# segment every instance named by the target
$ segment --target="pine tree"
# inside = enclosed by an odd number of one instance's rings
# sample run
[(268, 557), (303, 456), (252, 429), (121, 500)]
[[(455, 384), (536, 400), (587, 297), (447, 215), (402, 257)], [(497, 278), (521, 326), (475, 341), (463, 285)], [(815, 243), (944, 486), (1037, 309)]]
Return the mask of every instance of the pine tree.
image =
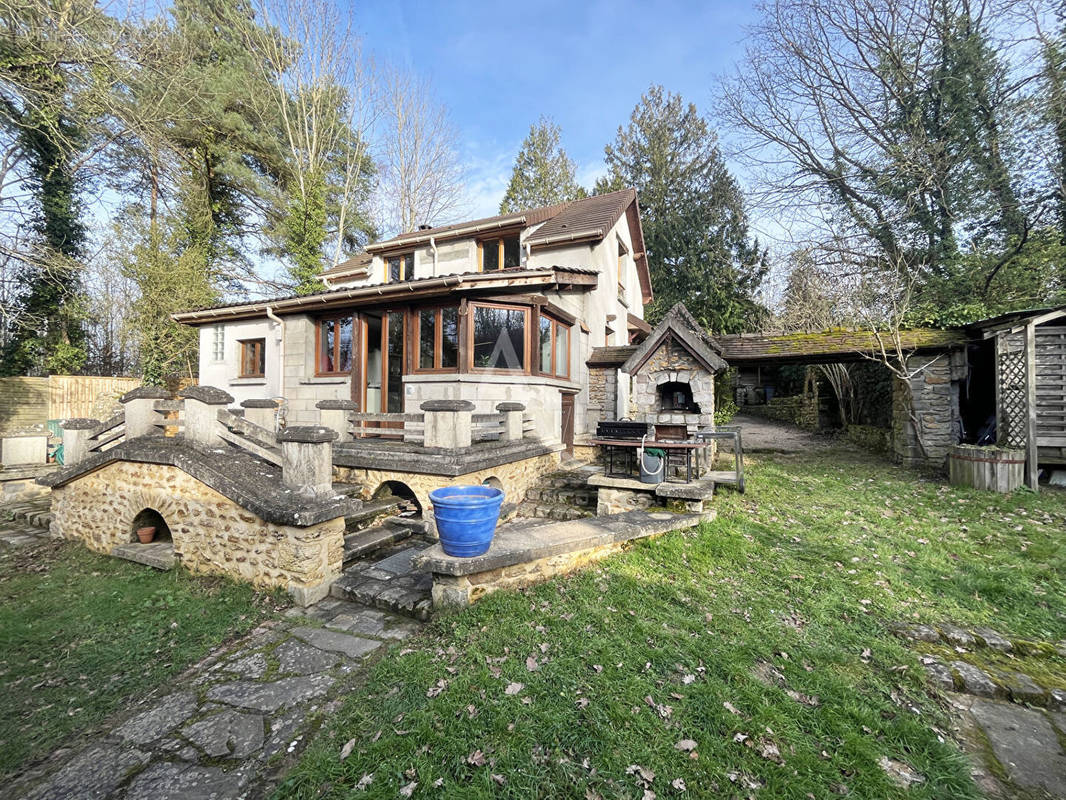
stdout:
[(531, 128), (516, 157), (510, 182), (500, 206), (501, 214), (556, 204), (586, 196), (586, 192), (576, 183), (574, 162), (568, 157), (560, 142), (561, 128), (549, 119), (542, 117)]
[(638, 191), (645, 243), (656, 300), (646, 313), (653, 322), (680, 300), (701, 324), (717, 333), (735, 333), (754, 326), (765, 312), (754, 297), (767, 271), (765, 253), (750, 236), (740, 188), (724, 164), (715, 135), (693, 104), (686, 104), (681, 97), (653, 85), (637, 105), (626, 128), (619, 127), (614, 143), (605, 148), (608, 176), (597, 183), (597, 193), (633, 186)]

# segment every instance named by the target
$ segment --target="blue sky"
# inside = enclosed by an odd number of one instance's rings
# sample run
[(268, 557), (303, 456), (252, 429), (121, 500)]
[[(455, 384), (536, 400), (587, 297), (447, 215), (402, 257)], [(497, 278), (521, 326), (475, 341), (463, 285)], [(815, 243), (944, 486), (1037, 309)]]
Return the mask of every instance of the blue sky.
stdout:
[(457, 2), (413, 2), (373, 0), (353, 4), (354, 25), (374, 55), (409, 66), (432, 81), (438, 97), (449, 109), (462, 141), (461, 157), (468, 171), (469, 217), (497, 213), (515, 155), (530, 126), (540, 115), (547, 115), (562, 127), (563, 145), (578, 167), (578, 180), (589, 186), (602, 171), (603, 146), (614, 138), (618, 126), (626, 123), (642, 92), (655, 82), (695, 103), (702, 112), (709, 111), (716, 76), (730, 70), (743, 51), (744, 26), (755, 19), (750, 4), (720, 0), (713, 2), (581, 2), (497, 3), (480, 0)]

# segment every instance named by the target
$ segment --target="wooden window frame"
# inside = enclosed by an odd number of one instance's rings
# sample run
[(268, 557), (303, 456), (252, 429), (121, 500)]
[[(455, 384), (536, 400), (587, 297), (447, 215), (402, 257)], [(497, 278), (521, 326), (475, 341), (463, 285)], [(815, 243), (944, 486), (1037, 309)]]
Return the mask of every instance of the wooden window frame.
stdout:
[(495, 272), (502, 271), (509, 268), (503, 266), (504, 262), (504, 241), (507, 239), (518, 239), (519, 245), (519, 264), (514, 268), (521, 267), (521, 255), (522, 245), (520, 231), (508, 234), (502, 234), (498, 236), (486, 237), (478, 240), (477, 245), (477, 266), (478, 272), (484, 272), (484, 248), (486, 244), (495, 243), (497, 248), (499, 268)]
[[(413, 250), (400, 253), (394, 253), (386, 256), (382, 256), (384, 264), (384, 271), (385, 283), (393, 283), (404, 282), (414, 279), (415, 267), (415, 254)], [(390, 261), (394, 259), (401, 259), (400, 276), (398, 280), (392, 280), (391, 273)], [(404, 278), (404, 266), (408, 257), (411, 257), (411, 278)]]
[(617, 241), (618, 247), (617, 272), (617, 286), (619, 298), (625, 301), (626, 297), (626, 283), (625, 279), (626, 267), (625, 261), (630, 252), (622, 240), (618, 237)]
[[(412, 328), (414, 332), (412, 345), (413, 349), (412, 372), (424, 374), (450, 374), (459, 372), (461, 363), (462, 321), (461, 310), (458, 305), (448, 305), (446, 306), (417, 307), (411, 309), (411, 316), (413, 320)], [(456, 365), (452, 367), (440, 367), (443, 353), (443, 311), (447, 309), (455, 309), (456, 315)], [(431, 368), (421, 367), (421, 342), (422, 312), (432, 310), (434, 313), (434, 341), (433, 352), (434, 366)]]
[[(468, 305), (466, 338), (467, 344), (467, 359), (465, 366), (467, 373), (510, 375), (532, 375), (532, 347), (533, 335), (532, 330), (533, 318), (532, 307), (526, 306), (481, 302), (471, 300)], [(525, 316), (523, 366), (522, 370), (478, 367), (474, 367), (474, 346), (475, 316), (477, 308), (493, 308), (511, 311), (521, 311)]]
[[(240, 348), (240, 358), (238, 370), (238, 378), (265, 378), (265, 367), (266, 363), (265, 354), (265, 338), (255, 338), (239, 340)], [(245, 366), (247, 362), (246, 354), (249, 347), (252, 351), (252, 356), (256, 363), (262, 365), (261, 371), (257, 373), (245, 373)], [(258, 357), (256, 357), (256, 348), (258, 348)]]
[[(536, 335), (536, 349), (539, 362), (541, 357), (540, 346), (540, 320), (547, 320), (550, 324), (550, 369), (545, 369), (543, 363), (538, 363), (539, 374), (549, 377), (570, 380), (570, 369), (572, 358), (573, 336), (573, 326), (546, 313), (541, 313), (538, 317)], [(567, 335), (566, 373), (558, 372), (556, 362), (557, 347), (556, 346), (558, 327), (566, 328)]]
[[(317, 318), (315, 324), (315, 377), (322, 377), (351, 375), (355, 364), (356, 352), (355, 354), (356, 340), (355, 328), (356, 322), (353, 314), (343, 314), (334, 316), (326, 316)], [(340, 361), (340, 339), (337, 335), (336, 328), (337, 323), (345, 320), (351, 320), (352, 326), (352, 342), (351, 367), (347, 370), (332, 370), (328, 371), (323, 369), (322, 336), (322, 324), (328, 322), (334, 324), (333, 362), (336, 366)]]

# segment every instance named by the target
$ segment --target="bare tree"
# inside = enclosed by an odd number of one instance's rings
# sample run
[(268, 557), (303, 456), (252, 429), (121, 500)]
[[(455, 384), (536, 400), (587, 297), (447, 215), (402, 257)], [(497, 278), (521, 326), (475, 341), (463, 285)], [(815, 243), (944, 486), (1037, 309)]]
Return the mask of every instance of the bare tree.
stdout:
[(419, 224), (436, 224), (459, 211), (464, 185), (457, 150), (458, 138), (444, 107), (435, 100), (428, 82), (400, 69), (390, 68), (382, 75), (383, 109), (380, 143), (382, 171), (379, 198), (384, 218), (393, 232), (413, 231)]

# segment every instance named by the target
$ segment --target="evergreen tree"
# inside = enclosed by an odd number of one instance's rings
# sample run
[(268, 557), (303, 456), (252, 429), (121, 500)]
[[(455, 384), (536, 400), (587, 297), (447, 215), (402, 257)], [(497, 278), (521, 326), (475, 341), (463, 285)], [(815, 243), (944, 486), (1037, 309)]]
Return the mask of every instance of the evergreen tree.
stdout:
[(754, 297), (767, 271), (765, 253), (750, 236), (741, 191), (722, 159), (715, 135), (692, 103), (653, 85), (637, 105), (626, 128), (619, 127), (614, 143), (605, 148), (608, 176), (597, 183), (597, 193), (632, 186), (638, 190), (645, 243), (656, 300), (647, 311), (648, 319), (655, 321), (680, 300), (701, 324), (715, 333), (736, 333), (756, 325), (765, 312)]
[(560, 142), (560, 127), (545, 117), (541, 117), (531, 128), (516, 157), (510, 182), (500, 206), (500, 214), (557, 204), (586, 196), (586, 192), (576, 183), (574, 162), (568, 157)]

